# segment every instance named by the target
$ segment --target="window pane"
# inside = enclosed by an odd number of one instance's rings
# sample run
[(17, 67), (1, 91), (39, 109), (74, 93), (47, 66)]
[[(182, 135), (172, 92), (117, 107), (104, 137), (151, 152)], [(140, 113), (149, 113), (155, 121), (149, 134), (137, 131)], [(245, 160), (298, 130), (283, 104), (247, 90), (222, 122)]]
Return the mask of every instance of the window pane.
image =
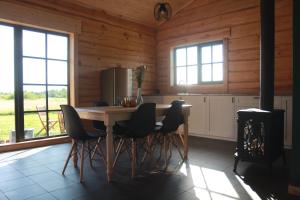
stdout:
[(48, 113), (49, 119), (49, 135), (52, 136), (64, 134), (66, 134), (65, 131), (64, 125), (62, 112), (60, 111), (53, 111)]
[(223, 63), (217, 63), (219, 64), (214, 64), (213, 67), (213, 81), (222, 81), (223, 79)]
[(187, 64), (190, 65), (196, 65), (197, 63), (197, 47), (190, 47), (188, 48), (187, 49)]
[(57, 110), (61, 109), (60, 106), (60, 105), (69, 103), (67, 101), (67, 87), (65, 86), (49, 86), (48, 89), (48, 109), (51, 110)]
[(24, 134), (25, 139), (28, 139), (36, 137), (43, 137), (47, 136), (46, 131), (46, 130), (43, 125), (44, 124), (46, 128), (46, 112), (40, 112), (40, 116), (39, 113), (24, 113), (24, 130), (25, 136)]
[(207, 47), (202, 47), (201, 49), (202, 63), (211, 63), (211, 46), (205, 46)]
[(186, 67), (178, 67), (176, 68), (177, 70), (176, 75), (177, 85), (182, 85), (186, 84)]
[(67, 56), (68, 48), (68, 42), (67, 37), (63, 36), (60, 36), (48, 34), (47, 37), (47, 45), (48, 49), (47, 54), (48, 52), (48, 58), (58, 59), (67, 60), (68, 54)]
[(23, 30), (23, 56), (27, 56), (40, 57), (45, 58), (45, 35), (46, 34), (37, 32), (31, 31)]
[(198, 82), (198, 73), (197, 66), (191, 66), (187, 68), (188, 77), (187, 84), (197, 84)]
[(214, 45), (213, 48), (213, 62), (223, 62), (223, 45), (221, 44), (219, 45)]
[(182, 49), (177, 49), (176, 52), (176, 66), (185, 66), (186, 64), (186, 48), (180, 48)]
[(41, 59), (35, 59), (27, 58), (23, 58), (23, 83), (41, 84), (45, 84), (45, 78), (46, 74), (45, 69), (45, 61)]
[(49, 60), (48, 63), (48, 84), (67, 84), (67, 61), (53, 61)]
[(15, 131), (14, 133), (15, 127), (15, 121), (14, 86), (14, 28), (7, 26), (0, 25), (0, 47), (1, 45), (0, 52), (0, 145), (4, 143), (12, 143), (16, 142)]
[(211, 64), (205, 64), (207, 65), (202, 65), (202, 82), (205, 82), (212, 81), (211, 78), (211, 74), (212, 76), (211, 71)]
[(44, 86), (23, 86), (24, 96), (24, 111), (36, 111), (38, 106), (38, 108), (43, 107), (45, 108), (46, 106), (46, 87)]

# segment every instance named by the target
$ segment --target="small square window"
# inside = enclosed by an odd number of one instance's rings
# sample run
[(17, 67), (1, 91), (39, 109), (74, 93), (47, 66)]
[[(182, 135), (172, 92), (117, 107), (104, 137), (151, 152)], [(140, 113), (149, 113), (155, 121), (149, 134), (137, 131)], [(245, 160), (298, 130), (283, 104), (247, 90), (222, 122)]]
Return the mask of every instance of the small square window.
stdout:
[(210, 42), (208, 43), (189, 46), (176, 48), (174, 52), (175, 74), (175, 85), (192, 85), (204, 83), (206, 84), (208, 83), (213, 84), (218, 83), (222, 83), (224, 79), (224, 62), (223, 47), (224, 49), (223, 41), (218, 41), (214, 42)]

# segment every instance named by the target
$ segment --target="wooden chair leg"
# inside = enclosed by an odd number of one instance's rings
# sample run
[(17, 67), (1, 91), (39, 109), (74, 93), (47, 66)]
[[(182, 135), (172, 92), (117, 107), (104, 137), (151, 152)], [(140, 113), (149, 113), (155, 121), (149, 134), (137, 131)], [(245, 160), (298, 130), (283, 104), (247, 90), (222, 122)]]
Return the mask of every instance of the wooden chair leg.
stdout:
[(150, 136), (150, 134), (147, 138), (145, 153), (144, 154), (141, 161), (141, 163), (142, 165), (148, 156), (148, 154), (151, 159), (152, 148), (153, 142), (153, 136)]
[(98, 153), (100, 154), (102, 159), (105, 166), (107, 165), (106, 161), (106, 157), (100, 145), (99, 145), (97, 149)]
[(93, 168), (92, 158), (91, 153), (90, 143), (91, 142), (87, 141), (88, 152), (89, 160), (91, 168)]
[(65, 162), (64, 169), (63, 167), (62, 175), (64, 175), (66, 168), (70, 159), (72, 155), (75, 144), (74, 142), (72, 145), (69, 153), (66, 161)]
[(167, 136), (163, 136), (164, 144), (163, 142), (164, 150), (164, 160), (165, 168), (167, 168), (167, 151), (168, 153), (167, 149), (168, 151), (167, 146)]
[(160, 138), (163, 136), (157, 136), (160, 137), (158, 139), (159, 145), (160, 143), (160, 147), (159, 158), (158, 156), (157, 161), (158, 163), (161, 159), (163, 148), (163, 141), (161, 140), (164, 140)]
[(78, 158), (78, 154), (77, 141), (73, 139), (72, 140), (73, 145), (74, 143), (73, 151), (72, 156), (73, 154), (73, 162), (74, 168), (77, 168)]
[(136, 140), (134, 139), (132, 139), (132, 145), (131, 150), (132, 154), (131, 158), (132, 156), (131, 163), (131, 171), (132, 169), (131, 177), (134, 178), (136, 174), (136, 164), (137, 160), (136, 153), (137, 155), (136, 149), (137, 151), (136, 147), (137, 149)]
[(177, 138), (178, 137), (174, 134), (175, 135), (171, 136), (172, 138), (173, 144), (176, 148), (178, 152), (179, 153), (181, 158), (184, 159), (184, 157), (180, 150), (180, 148)]
[(125, 141), (124, 139), (120, 139), (117, 149), (117, 150), (114, 162), (113, 163), (113, 167), (114, 167), (118, 159), (123, 146)]
[(101, 138), (98, 138), (98, 139), (93, 151), (91, 159), (92, 158), (93, 160), (96, 153), (98, 147), (99, 147), (101, 140)]
[(83, 174), (84, 160), (84, 151), (85, 141), (82, 141), (81, 153), (81, 157), (80, 170), (80, 181), (82, 184), (83, 180)]

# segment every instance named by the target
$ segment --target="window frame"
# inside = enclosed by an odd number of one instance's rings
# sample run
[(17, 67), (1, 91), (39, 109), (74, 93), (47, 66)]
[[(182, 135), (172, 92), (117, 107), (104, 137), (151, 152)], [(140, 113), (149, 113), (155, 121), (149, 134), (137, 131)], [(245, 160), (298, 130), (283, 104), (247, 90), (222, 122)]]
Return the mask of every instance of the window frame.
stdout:
[[(226, 66), (226, 61), (225, 54), (226, 56), (225, 50), (226, 44), (225, 40), (217, 40), (213, 41), (194, 44), (178, 46), (173, 49), (173, 56), (172, 60), (173, 66), (173, 85), (176, 86), (196, 86), (207, 85), (205, 86), (214, 85), (220, 85), (225, 83), (226, 79), (226, 70), (225, 72)], [(223, 81), (202, 81), (202, 65), (203, 65), (201, 61), (202, 55), (202, 47), (209, 46), (211, 47), (218, 44), (222, 44), (223, 50), (223, 62), (216, 62), (206, 63), (212, 65), (215, 63), (222, 63), (223, 65)], [(180, 67), (185, 67), (186, 69), (186, 81), (187, 79), (187, 70), (188, 66), (196, 66), (194, 65), (187, 65), (187, 49), (190, 48), (191, 47), (197, 47), (197, 83), (195, 84), (186, 84), (188, 83), (182, 84), (177, 84), (177, 68)], [(186, 48), (186, 65), (184, 66), (177, 66), (176, 61), (177, 61), (176, 56), (176, 51), (179, 49), (183, 49), (181, 48)], [(213, 72), (211, 75), (212, 80), (213, 80)], [(213, 69), (213, 66), (210, 68)], [(212, 52), (212, 47), (211, 50)]]
[[(48, 87), (55, 86), (60, 86), (67, 87), (67, 104), (70, 104), (71, 100), (70, 89), (71, 91), (71, 82), (70, 78), (71, 72), (71, 35), (67, 33), (58, 32), (45, 29), (27, 26), (4, 22), (0, 21), (0, 25), (8, 26), (14, 28), (14, 83), (15, 91), (14, 89), (15, 112), (15, 119), (16, 141), (17, 142), (36, 140), (47, 138), (60, 137), (68, 134), (60, 134), (52, 136), (49, 135), (49, 113), (54, 112), (58, 112), (62, 109), (48, 109)], [(45, 75), (48, 79), (48, 61), (63, 61), (67, 63), (67, 84), (48, 84), (48, 81), (46, 80), (45, 84), (33, 83), (23, 83), (23, 60), (24, 58), (44, 60), (45, 62)], [(32, 31), (45, 34), (45, 57), (23, 56), (23, 30), (28, 31)], [(46, 112), (46, 123), (47, 125), (46, 136), (27, 139), (25, 139), (25, 129), (24, 118), (26, 113), (37, 113), (40, 112)], [(24, 111), (24, 93), (23, 86), (45, 86), (45, 95), (46, 109), (41, 111)], [(47, 35), (49, 34), (57, 36), (62, 36), (67, 38), (67, 60), (59, 59), (48, 58), (47, 51)]]

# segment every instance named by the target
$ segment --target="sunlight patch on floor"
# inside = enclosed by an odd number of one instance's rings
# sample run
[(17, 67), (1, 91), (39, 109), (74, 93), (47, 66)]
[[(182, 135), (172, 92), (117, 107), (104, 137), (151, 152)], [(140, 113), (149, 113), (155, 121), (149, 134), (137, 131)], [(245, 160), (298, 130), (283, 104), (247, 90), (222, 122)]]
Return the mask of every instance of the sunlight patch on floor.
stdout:
[(253, 200), (261, 200), (261, 199), (257, 194), (255, 191), (253, 191), (251, 187), (244, 182), (240, 176), (236, 175), (235, 176), (236, 178), (247, 193), (251, 198)]
[(179, 171), (186, 176), (190, 176), (192, 179), (194, 187), (194, 191), (195, 195), (198, 199), (205, 200), (239, 200), (240, 198), (238, 194), (231, 183), (229, 179), (224, 172), (216, 170), (206, 168), (195, 165), (187, 165), (184, 163)]
[[(30, 149), (28, 150), (24, 150), (20, 152), (17, 152), (13, 154), (9, 154), (8, 156), (3, 158), (1, 161), (1, 162), (5, 162), (21, 159), (34, 155), (49, 148), (49, 147), (45, 146), (47, 147), (42, 147)], [(5, 152), (4, 154), (6, 154)]]

